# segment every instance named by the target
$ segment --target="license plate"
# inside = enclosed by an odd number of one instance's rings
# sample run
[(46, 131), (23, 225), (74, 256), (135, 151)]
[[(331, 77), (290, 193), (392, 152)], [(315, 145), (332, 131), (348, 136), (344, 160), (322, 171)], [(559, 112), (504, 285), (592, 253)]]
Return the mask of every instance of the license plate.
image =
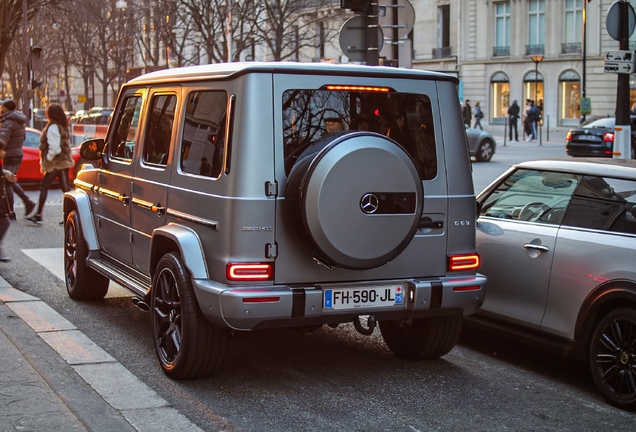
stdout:
[(341, 310), (363, 308), (385, 307), (392, 306), (403, 303), (404, 288), (402, 285), (369, 287), (338, 289), (324, 289), (324, 309)]
[(599, 139), (595, 136), (591, 135), (581, 135), (577, 136), (577, 139), (581, 141), (596, 141)]

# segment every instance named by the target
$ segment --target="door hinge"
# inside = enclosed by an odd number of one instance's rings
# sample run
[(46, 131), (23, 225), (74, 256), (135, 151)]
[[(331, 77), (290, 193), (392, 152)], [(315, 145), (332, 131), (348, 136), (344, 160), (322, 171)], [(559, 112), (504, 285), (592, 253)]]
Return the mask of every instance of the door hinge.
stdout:
[(277, 258), (278, 252), (278, 248), (277, 244), (266, 243), (266, 247), (265, 256), (267, 258)]
[(265, 188), (266, 196), (270, 197), (274, 196), (274, 197), (278, 195), (278, 186), (277, 182), (273, 182), (267, 181), (265, 184)]

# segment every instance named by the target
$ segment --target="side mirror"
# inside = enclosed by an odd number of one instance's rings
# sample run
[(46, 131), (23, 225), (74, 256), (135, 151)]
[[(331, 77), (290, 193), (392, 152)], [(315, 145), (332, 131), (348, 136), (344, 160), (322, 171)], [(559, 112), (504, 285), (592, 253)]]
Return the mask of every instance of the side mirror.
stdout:
[(105, 145), (105, 142), (103, 138), (95, 138), (83, 142), (80, 146), (80, 155), (83, 159), (90, 160), (101, 160)]

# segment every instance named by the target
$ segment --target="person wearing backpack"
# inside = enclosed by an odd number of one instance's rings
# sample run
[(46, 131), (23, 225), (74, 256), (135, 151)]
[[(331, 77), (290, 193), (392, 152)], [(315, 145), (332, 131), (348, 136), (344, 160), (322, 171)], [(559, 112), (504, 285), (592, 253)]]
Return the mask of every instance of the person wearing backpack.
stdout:
[(479, 126), (479, 129), (483, 130), (483, 128), (480, 122), (484, 115), (481, 109), (479, 100), (477, 101), (475, 105), (475, 112), (474, 116), (475, 120), (474, 127), (476, 130)]
[(532, 136), (532, 140), (536, 140), (538, 135), (537, 132), (537, 124), (540, 119), (540, 111), (538, 107), (534, 102), (534, 100), (530, 100), (530, 107), (528, 112), (530, 127), (531, 125)]

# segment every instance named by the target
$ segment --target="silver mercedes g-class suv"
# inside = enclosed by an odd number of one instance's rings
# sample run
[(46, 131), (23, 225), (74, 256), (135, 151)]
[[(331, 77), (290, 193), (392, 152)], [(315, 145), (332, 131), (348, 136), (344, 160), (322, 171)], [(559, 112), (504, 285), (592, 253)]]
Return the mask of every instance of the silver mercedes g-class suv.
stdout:
[(453, 349), (460, 333), (463, 316), (474, 313), (484, 301), (486, 278), (478, 273), (479, 259), (475, 245), (476, 206), (468, 151), (455, 78), (437, 73), (393, 68), (340, 65), (285, 63), (230, 63), (165, 70), (135, 78), (122, 87), (105, 139), (92, 139), (81, 144), (81, 157), (89, 161), (77, 175), (74, 191), (64, 194), (66, 290), (73, 299), (103, 299), (111, 279), (134, 293), (133, 302), (151, 315), (154, 343), (161, 367), (169, 377), (184, 379), (208, 376), (222, 366), (232, 332), (292, 326), (306, 331), (351, 321), (362, 334), (371, 334), (377, 322), (387, 347), (397, 356), (410, 359), (438, 358)]

